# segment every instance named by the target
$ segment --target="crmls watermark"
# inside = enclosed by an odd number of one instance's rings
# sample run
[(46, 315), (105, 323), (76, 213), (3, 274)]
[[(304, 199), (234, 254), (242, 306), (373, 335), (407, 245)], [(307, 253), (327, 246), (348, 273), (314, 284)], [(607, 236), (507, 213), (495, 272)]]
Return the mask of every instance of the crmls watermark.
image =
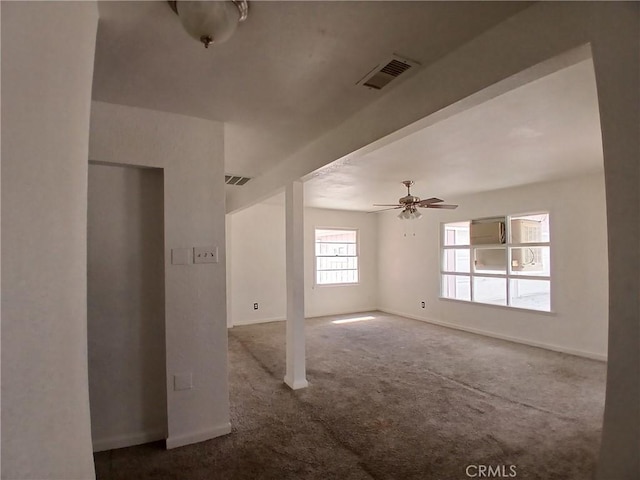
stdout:
[(480, 465), (473, 464), (466, 466), (465, 471), (467, 477), (472, 478), (513, 478), (517, 477), (517, 469), (516, 465)]

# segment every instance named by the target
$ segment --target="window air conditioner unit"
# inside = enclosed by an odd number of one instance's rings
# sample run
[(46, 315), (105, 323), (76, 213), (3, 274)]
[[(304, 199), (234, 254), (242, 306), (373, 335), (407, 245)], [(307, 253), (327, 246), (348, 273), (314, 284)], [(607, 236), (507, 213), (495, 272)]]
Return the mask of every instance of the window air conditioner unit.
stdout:
[(471, 245), (503, 244), (506, 242), (505, 233), (505, 222), (503, 218), (498, 219), (484, 220), (477, 221), (475, 220), (471, 222), (470, 229), (470, 241)]

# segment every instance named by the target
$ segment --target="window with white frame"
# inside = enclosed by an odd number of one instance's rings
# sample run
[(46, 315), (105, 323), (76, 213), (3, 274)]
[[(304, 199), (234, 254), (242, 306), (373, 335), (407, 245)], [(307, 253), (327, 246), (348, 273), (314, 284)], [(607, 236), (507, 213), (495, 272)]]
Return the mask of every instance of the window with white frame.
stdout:
[(551, 312), (551, 291), (549, 214), (545, 213), (517, 215), (442, 224), (441, 259), (441, 297), (445, 298)]
[(321, 285), (351, 284), (359, 282), (358, 255), (357, 230), (339, 229), (319, 229), (315, 229), (316, 284)]

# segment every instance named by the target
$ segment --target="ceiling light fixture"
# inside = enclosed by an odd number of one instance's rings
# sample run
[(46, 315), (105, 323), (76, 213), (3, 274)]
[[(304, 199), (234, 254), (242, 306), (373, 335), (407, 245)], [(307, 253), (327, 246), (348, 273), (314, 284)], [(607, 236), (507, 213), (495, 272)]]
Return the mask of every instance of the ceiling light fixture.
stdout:
[(402, 210), (400, 214), (398, 216), (399, 219), (405, 219), (410, 220), (415, 219), (419, 219), (423, 216), (422, 215), (415, 207), (409, 206)]
[(206, 49), (209, 45), (222, 43), (228, 40), (236, 30), (239, 23), (245, 21), (248, 15), (248, 0), (201, 1), (169, 1), (168, 2), (173, 11), (178, 15), (183, 26), (190, 36), (203, 43)]

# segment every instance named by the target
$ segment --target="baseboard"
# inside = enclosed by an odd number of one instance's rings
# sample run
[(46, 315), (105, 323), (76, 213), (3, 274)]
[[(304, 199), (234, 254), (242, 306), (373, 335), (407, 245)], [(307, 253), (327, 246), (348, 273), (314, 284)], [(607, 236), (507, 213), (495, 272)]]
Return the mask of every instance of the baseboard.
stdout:
[[(340, 310), (324, 312), (305, 313), (305, 318), (309, 319), (314, 318), (338, 315), (347, 315), (365, 312), (372, 312), (378, 310), (374, 307), (369, 308), (362, 308), (350, 310)], [(249, 319), (240, 320), (233, 323), (233, 326), (251, 325), (256, 324), (285, 321), (286, 317), (273, 317), (271, 318)]]
[(286, 319), (282, 317), (273, 317), (271, 318), (248, 319), (246, 319), (237, 321), (233, 323), (232, 327), (235, 326), (250, 325), (255, 324), (268, 323), (280, 321), (284, 321)]
[(175, 436), (177, 435), (171, 436), (166, 439), (166, 448), (171, 449), (208, 440), (227, 434), (231, 433), (231, 424), (228, 422), (216, 427), (208, 429)]
[(135, 433), (115, 436), (106, 438), (92, 440), (94, 452), (98, 452), (133, 446), (156, 441), (162, 440), (166, 438), (166, 434), (164, 430), (155, 430), (157, 431)]
[(340, 315), (345, 315), (360, 314), (365, 313), (374, 312), (378, 310), (375, 306), (370, 308), (361, 308), (350, 310), (341, 310), (322, 312), (316, 312), (305, 314), (305, 318), (315, 318)]
[(416, 320), (458, 330), (504, 340), (535, 347), (586, 358), (602, 361), (607, 361), (606, 355), (569, 348), (552, 344), (537, 342), (526, 339), (501, 334), (489, 331), (463, 326), (429, 318), (420, 317), (413, 315), (388, 309), (378, 308), (379, 311)]
[(284, 380), (285, 384), (289, 386), (292, 390), (296, 390), (308, 387), (309, 383), (306, 379), (299, 379), (292, 381), (289, 377), (285, 376)]

